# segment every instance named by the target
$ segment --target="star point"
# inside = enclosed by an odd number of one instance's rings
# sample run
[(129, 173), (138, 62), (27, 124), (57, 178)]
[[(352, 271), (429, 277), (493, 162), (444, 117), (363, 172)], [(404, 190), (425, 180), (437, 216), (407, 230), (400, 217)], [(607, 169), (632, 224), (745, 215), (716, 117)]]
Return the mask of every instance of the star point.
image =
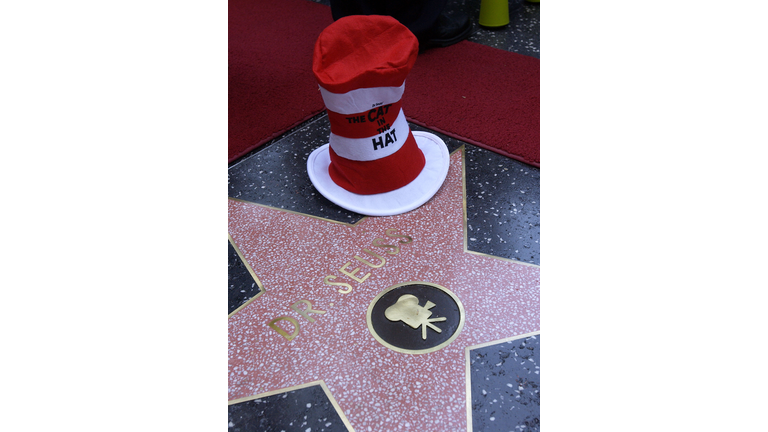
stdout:
[[(465, 347), (539, 330), (539, 267), (466, 251), (463, 170), (463, 151), (452, 154), (448, 176), (439, 192), (422, 207), (402, 215), (363, 219), (354, 225), (334, 223), (322, 219), (229, 199), (230, 235), (259, 278), (267, 292), (229, 318), (229, 399), (237, 399), (323, 379), (356, 430), (467, 430)], [(457, 338), (438, 350), (422, 354), (406, 354), (392, 350), (377, 341), (368, 329), (366, 315), (372, 301), (384, 290), (407, 281), (420, 281), (441, 285), (456, 295), (465, 310), (465, 322)], [(432, 316), (430, 302), (423, 303), (424, 319), (415, 326), (424, 337), (428, 326), (440, 334)]]

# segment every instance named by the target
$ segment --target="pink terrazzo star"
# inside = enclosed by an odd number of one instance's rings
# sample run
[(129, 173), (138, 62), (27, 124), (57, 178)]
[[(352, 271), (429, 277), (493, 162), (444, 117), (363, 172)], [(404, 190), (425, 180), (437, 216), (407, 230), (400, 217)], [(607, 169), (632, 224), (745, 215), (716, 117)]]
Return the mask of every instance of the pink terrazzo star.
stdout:
[[(323, 379), (355, 431), (467, 431), (467, 409), (465, 347), (538, 331), (540, 315), (539, 267), (466, 251), (463, 172), (463, 150), (451, 154), (451, 164), (445, 183), (432, 200), (416, 210), (397, 216), (364, 219), (354, 226), (229, 199), (229, 234), (261, 281), (266, 292), (229, 318), (229, 400), (233, 400)], [(438, 351), (424, 354), (402, 354), (377, 343), (367, 327), (366, 315), (370, 302), (386, 288), (408, 281), (422, 281), (441, 285), (455, 294), (463, 304), (466, 318), (463, 329), (455, 340)], [(268, 324), (281, 317), (274, 325), (284, 331), (282, 335)]]

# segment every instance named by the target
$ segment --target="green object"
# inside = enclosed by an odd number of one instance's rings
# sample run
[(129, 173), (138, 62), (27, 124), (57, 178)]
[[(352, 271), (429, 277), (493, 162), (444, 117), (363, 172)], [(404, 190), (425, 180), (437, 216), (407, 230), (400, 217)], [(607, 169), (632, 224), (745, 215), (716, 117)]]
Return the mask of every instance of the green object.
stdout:
[(479, 22), (480, 25), (486, 27), (500, 27), (509, 24), (509, 9), (508, 0), (482, 0), (480, 9)]

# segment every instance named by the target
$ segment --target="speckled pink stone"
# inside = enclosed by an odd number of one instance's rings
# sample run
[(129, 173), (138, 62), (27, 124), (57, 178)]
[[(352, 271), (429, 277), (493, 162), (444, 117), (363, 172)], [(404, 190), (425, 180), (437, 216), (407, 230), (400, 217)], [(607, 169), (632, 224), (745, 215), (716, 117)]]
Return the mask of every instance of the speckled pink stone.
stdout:
[[(453, 153), (448, 176), (440, 191), (424, 206), (403, 215), (363, 219), (355, 227), (229, 199), (229, 234), (263, 284), (266, 293), (229, 318), (229, 400), (233, 400), (323, 379), (355, 431), (467, 431), (466, 375), (465, 347), (540, 330), (540, 268), (465, 251), (462, 150)], [(380, 292), (393, 285), (411, 280), (436, 283), (452, 291), (462, 301), (467, 319), (458, 338), (439, 351), (425, 354), (401, 354), (379, 344), (368, 331), (366, 315), (370, 303)], [(300, 323), (300, 333), (290, 342), (267, 326), (269, 321), (280, 316), (290, 316)], [(398, 255), (385, 254), (389, 249), (372, 246), (373, 239), (380, 238), (390, 245), (401, 239), (385, 237), (387, 228), (413, 238), (413, 242), (401, 245)], [(327, 313), (311, 315), (316, 322), (310, 322), (289, 307), (302, 298), (311, 302), (314, 308)], [(369, 268), (353, 258), (357, 255), (376, 264), (379, 260), (362, 251), (367, 248), (386, 258), (386, 264), (380, 268)], [(348, 270), (360, 267), (358, 277), (370, 272), (370, 277), (360, 284), (338, 271), (348, 261)], [(326, 275), (338, 276), (335, 282), (347, 282), (354, 288), (348, 295), (337, 292), (341, 287), (324, 284)], [(294, 327), (284, 322), (277, 324), (290, 332)]]

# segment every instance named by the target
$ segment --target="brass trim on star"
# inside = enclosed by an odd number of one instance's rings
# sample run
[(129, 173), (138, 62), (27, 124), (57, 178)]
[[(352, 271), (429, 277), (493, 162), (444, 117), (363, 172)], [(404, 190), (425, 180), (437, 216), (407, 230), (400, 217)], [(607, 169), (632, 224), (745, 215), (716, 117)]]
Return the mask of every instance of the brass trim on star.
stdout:
[(460, 150), (462, 154), (462, 185), (463, 207), (463, 218), (464, 240), (464, 252), (482, 256), (484, 256), (505, 261), (517, 263), (522, 265), (540, 268), (540, 265), (525, 262), (474, 251), (468, 249), (468, 221), (467, 198), (466, 169), (467, 161), (466, 155), (465, 145), (462, 145), (454, 151)]
[[(540, 268), (540, 265), (533, 264), (511, 259), (474, 251), (468, 249), (467, 197), (466, 176), (466, 156), (465, 145), (463, 144), (448, 154), (451, 156), (457, 152), (461, 152), (462, 160), (462, 186), (463, 208), (464, 252), (481, 256), (485, 256), (496, 259), (517, 263), (522, 265)], [(349, 223), (337, 221), (296, 211), (276, 207), (231, 197), (228, 197), (229, 200), (250, 204), (279, 211), (295, 214), (329, 222), (354, 227), (370, 217), (365, 215), (358, 221), (354, 223)]]
[(256, 295), (240, 306), (228, 315), (228, 319), (231, 317), (259, 297), (265, 293), (265, 289), (263, 284), (259, 279), (255, 272), (243, 255), (239, 248), (237, 246), (232, 237), (228, 233), (228, 240), (235, 250), (238, 256), (243, 263), (246, 267), (249, 273), (254, 280), (260, 288), (260, 292)]
[[(389, 287), (381, 292), (373, 299), (369, 305), (366, 315), (367, 326), (371, 334), (377, 342), (394, 351), (405, 354), (424, 354), (437, 351), (447, 346), (456, 339), (462, 330), (465, 322), (465, 311), (462, 302), (453, 292), (442, 286), (434, 283), (422, 281), (410, 281), (397, 284)], [(407, 285), (415, 285), (413, 284), (427, 285), (438, 289), (444, 292), (450, 296), (458, 306), (460, 316), (459, 323), (456, 330), (450, 338), (437, 346), (421, 350), (410, 350), (397, 347), (388, 343), (379, 336), (373, 327), (372, 322), (372, 312), (379, 299), (391, 290)]]
[(464, 252), (476, 255), (484, 256), (504, 261), (513, 262), (522, 265), (532, 267), (540, 268), (540, 265), (529, 263), (524, 262), (507, 258), (501, 257), (480, 252), (465, 249)]
[(355, 432), (352, 426), (328, 388), (323, 379), (311, 382), (272, 391), (229, 401), (228, 406), (249, 401), (263, 398), (292, 391), (311, 387), (316, 385), (320, 385), (335, 410), (341, 419), (345, 426), (350, 432)]
[(472, 417), (472, 405), (471, 382), (471, 368), (470, 351), (476, 349), (520, 339), (527, 338), (533, 336), (540, 335), (541, 331), (537, 331), (501, 339), (476, 345), (465, 347), (465, 380), (466, 388), (465, 392), (467, 419), (467, 432), (473, 432)]
[(276, 207), (268, 205), (240, 199), (236, 198), (228, 197), (229, 200), (250, 204), (283, 212), (290, 213), (311, 218), (320, 220), (332, 223), (355, 227), (363, 221), (368, 218), (368, 216), (364, 216), (358, 221), (354, 223), (350, 223), (333, 220), (300, 212)]

